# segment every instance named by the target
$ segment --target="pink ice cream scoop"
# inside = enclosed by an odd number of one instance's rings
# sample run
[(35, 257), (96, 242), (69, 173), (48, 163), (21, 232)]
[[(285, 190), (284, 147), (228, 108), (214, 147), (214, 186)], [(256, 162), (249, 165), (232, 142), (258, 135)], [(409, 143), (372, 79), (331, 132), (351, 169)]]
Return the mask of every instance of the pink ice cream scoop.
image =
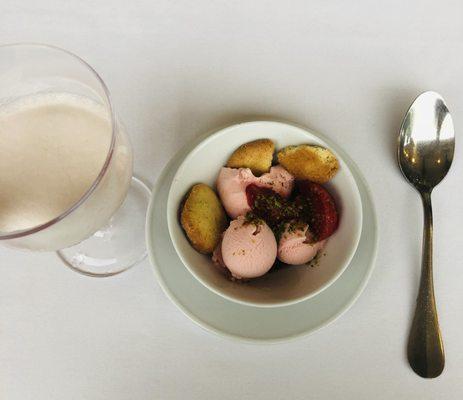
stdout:
[(256, 182), (257, 185), (263, 187), (271, 189), (286, 199), (290, 196), (294, 186), (294, 176), (288, 172), (285, 168), (280, 165), (275, 166), (271, 167), (269, 172), (258, 177), (258, 182)]
[(265, 222), (261, 221), (257, 223), (247, 222), (243, 216), (231, 222), (223, 237), (221, 252), (223, 262), (235, 278), (255, 278), (263, 275), (268, 272), (275, 262), (277, 254), (277, 244), (274, 234)]
[(287, 264), (294, 265), (299, 265), (304, 264), (312, 260), (324, 246), (327, 240), (313, 243), (313, 236), (307, 224), (303, 224), (287, 223), (279, 241), (278, 246), (277, 256), (279, 260)]
[(220, 271), (224, 272), (228, 272), (228, 270), (223, 260), (222, 253), (222, 241), (221, 239), (218, 245), (217, 245), (212, 254), (212, 260), (214, 264)]
[(259, 177), (254, 176), (252, 172), (249, 168), (239, 168), (239, 169), (224, 167), (220, 170), (216, 184), (219, 195), (223, 205), (229, 216), (233, 218), (246, 214), (251, 209), (248, 203), (246, 193), (246, 187), (251, 184), (271, 189), (286, 198), (290, 195), (294, 185), (294, 177), (281, 166), (272, 166), (269, 172)]

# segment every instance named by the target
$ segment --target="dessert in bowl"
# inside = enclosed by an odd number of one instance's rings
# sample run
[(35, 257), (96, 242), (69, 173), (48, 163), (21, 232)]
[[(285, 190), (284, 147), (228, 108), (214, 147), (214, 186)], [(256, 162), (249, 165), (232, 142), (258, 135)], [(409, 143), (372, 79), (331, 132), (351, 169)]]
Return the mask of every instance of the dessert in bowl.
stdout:
[(169, 231), (174, 247), (185, 266), (198, 280), (215, 293), (234, 301), (255, 306), (278, 306), (290, 304), (312, 297), (327, 287), (339, 277), (348, 265), (357, 247), (361, 231), (362, 215), (360, 196), (354, 179), (345, 163), (322, 139), (302, 129), (285, 130), (283, 124), (259, 121), (231, 127), (208, 137), (191, 151), (177, 170), (168, 195), (167, 216)]

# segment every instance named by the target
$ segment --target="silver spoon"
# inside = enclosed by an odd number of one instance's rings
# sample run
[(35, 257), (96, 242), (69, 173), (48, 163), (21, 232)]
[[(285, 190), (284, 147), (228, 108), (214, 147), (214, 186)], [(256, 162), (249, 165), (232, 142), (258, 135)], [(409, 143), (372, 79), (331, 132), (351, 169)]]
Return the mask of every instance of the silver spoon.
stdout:
[(455, 143), (454, 130), (452, 119), (448, 109), (443, 99), (438, 93), (428, 91), (422, 94), (414, 101), (404, 118), (400, 131), (398, 150), (398, 160), (401, 171), (410, 184), (420, 193), (424, 209), (424, 225), (422, 255), (422, 266), (421, 277), (415, 312), (409, 336), (407, 352), (409, 362), (414, 371), (422, 377), (431, 378), (439, 376), (444, 369), (445, 359), (435, 302), (433, 283), (432, 252), (432, 239), (433, 229), (431, 199), (431, 193), (433, 189), (446, 175), (450, 168), (453, 159)]

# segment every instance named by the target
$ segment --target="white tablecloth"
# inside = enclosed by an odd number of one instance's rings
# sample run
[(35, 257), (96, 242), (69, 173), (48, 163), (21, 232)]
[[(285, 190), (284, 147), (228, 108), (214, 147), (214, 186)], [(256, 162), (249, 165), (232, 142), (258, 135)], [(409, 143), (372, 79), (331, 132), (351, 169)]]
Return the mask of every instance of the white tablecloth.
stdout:
[(409, 369), (405, 355), (406, 340), (418, 282), (421, 232), (421, 206), (418, 196), (402, 179), (395, 160), (396, 135), (405, 111), (417, 93), (430, 89), (443, 93), (453, 115), (458, 136), (463, 128), (463, 4), (459, 1), (253, 1), (93, 0), (2, 0), (0, 7), (0, 42), (37, 41), (62, 46), (82, 56), (100, 72), (110, 88), (118, 113), (128, 127), (135, 149), (135, 171), (153, 183), (172, 154), (187, 140), (213, 128), (252, 118), (280, 118), (313, 128), (338, 141), (357, 162), (371, 185), (379, 214), (381, 240), (376, 269), (363, 295), (350, 311), (328, 327), (308, 337), (282, 345), (254, 345), (238, 343), (207, 333), (187, 319), (166, 297), (152, 275), (148, 260), (126, 273), (110, 279), (93, 279), (76, 274), (62, 265), (55, 255), (23, 253), (0, 248), (0, 398), (6, 400), (131, 399), (460, 399), (463, 395), (463, 268), (461, 226), (463, 216), (462, 155), (459, 147), (451, 173), (434, 195), (435, 227), (435, 284), (447, 358), (445, 374), (429, 382), (418, 377)]

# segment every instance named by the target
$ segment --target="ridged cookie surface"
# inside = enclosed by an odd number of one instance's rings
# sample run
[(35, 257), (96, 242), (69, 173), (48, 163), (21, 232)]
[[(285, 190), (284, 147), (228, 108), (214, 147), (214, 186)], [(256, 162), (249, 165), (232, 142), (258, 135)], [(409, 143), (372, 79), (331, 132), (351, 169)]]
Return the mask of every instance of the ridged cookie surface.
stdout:
[(279, 151), (277, 155), (278, 161), (284, 168), (298, 179), (306, 179), (318, 183), (324, 183), (330, 180), (337, 172), (339, 168), (339, 163), (335, 155), (329, 150), (320, 146), (308, 145), (301, 145), (297, 146), (289, 146)]
[(225, 212), (219, 199), (215, 192), (208, 185), (200, 183), (193, 186), (187, 195), (181, 209), (181, 224), (190, 242), (195, 249), (200, 252), (206, 254), (212, 253), (214, 249), (220, 241), (221, 235), (227, 227), (227, 218)]
[(235, 150), (227, 162), (226, 166), (232, 168), (250, 168), (255, 176), (259, 176), (269, 171), (272, 163), (275, 146), (271, 140), (267, 139), (261, 139), (249, 142), (242, 145)]

